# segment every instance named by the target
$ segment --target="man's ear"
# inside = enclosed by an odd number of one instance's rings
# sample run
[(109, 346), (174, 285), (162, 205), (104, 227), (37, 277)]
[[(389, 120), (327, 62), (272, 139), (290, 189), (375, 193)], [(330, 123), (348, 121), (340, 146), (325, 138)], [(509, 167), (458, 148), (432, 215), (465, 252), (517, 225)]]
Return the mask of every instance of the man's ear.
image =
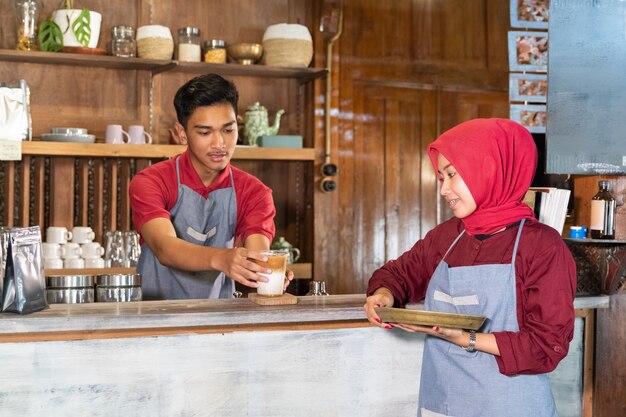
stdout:
[(188, 141), (186, 132), (183, 126), (178, 122), (176, 122), (174, 127), (175, 129), (176, 134), (178, 138), (178, 143), (182, 145), (187, 145)]

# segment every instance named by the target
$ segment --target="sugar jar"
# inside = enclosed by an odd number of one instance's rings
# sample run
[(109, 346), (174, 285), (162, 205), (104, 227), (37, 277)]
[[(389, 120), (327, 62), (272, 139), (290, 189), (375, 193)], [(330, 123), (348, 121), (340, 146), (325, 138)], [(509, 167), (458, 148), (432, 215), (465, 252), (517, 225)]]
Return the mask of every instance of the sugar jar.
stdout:
[(178, 61), (183, 62), (201, 62), (200, 30), (197, 27), (185, 27), (178, 30)]

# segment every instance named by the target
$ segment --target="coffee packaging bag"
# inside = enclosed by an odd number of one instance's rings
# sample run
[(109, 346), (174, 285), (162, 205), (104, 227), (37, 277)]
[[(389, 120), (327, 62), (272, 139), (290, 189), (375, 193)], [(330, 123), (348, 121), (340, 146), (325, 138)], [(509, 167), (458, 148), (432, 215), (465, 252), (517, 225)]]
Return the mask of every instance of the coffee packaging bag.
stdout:
[(24, 228), (11, 228), (9, 234), (6, 267), (2, 297), (2, 311), (27, 314), (48, 308), (42, 255), (41, 234), (39, 226)]

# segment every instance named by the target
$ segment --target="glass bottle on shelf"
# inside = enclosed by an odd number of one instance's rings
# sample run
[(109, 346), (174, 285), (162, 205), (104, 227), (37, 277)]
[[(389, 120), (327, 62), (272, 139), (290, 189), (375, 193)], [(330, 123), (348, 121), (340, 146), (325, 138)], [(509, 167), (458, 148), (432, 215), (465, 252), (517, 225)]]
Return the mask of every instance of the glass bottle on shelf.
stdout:
[(594, 239), (614, 239), (615, 235), (615, 210), (616, 202), (614, 197), (610, 191), (610, 183), (606, 180), (599, 180), (599, 191), (593, 197), (591, 203), (590, 237)]
[(178, 30), (178, 61), (183, 62), (201, 62), (200, 30), (198, 28), (192, 27), (186, 27)]
[(35, 0), (15, 0), (17, 31), (17, 41), (16, 50), (31, 51), (39, 49), (37, 42), (37, 28), (39, 12), (38, 2)]

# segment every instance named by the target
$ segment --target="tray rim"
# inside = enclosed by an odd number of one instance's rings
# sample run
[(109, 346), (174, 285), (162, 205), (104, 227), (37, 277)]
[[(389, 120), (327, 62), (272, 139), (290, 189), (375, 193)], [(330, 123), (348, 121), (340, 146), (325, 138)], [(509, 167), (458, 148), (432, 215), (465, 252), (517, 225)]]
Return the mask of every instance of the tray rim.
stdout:
[[(473, 330), (478, 330), (484, 323), (487, 318), (483, 316), (435, 311), (388, 307), (375, 307), (375, 310), (383, 322), (392, 323), (398, 323), (413, 324), (427, 326), (438, 326), (450, 328)], [(406, 317), (411, 315), (420, 316), (429, 316), (434, 319), (431, 321), (420, 320), (416, 318), (415, 320), (405, 321)], [(383, 319), (385, 313), (404, 316), (402, 321), (398, 320), (394, 321), (387, 318), (387, 320)], [(479, 323), (475, 325), (466, 326), (459, 323), (454, 323), (455, 319), (457, 322), (461, 320)], [(437, 322), (436, 317), (438, 317), (444, 320)]]

